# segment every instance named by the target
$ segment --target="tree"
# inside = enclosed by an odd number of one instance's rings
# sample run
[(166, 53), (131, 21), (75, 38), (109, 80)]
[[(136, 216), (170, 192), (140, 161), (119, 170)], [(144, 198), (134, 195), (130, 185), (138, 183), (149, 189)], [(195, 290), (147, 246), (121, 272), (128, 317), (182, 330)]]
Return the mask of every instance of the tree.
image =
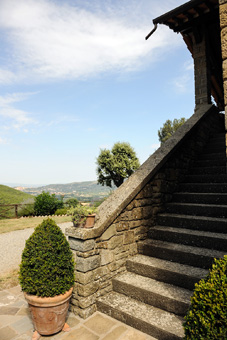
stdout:
[(71, 198), (69, 199), (65, 202), (65, 205), (69, 208), (73, 207), (74, 209), (79, 203), (78, 199), (74, 198)]
[(36, 215), (40, 216), (45, 215), (50, 215), (54, 214), (57, 209), (60, 209), (64, 207), (63, 205), (63, 201), (58, 200), (54, 193), (51, 196), (49, 192), (45, 192), (43, 191), (42, 193), (35, 197), (34, 210)]
[(123, 183), (124, 179), (129, 177), (133, 172), (139, 168), (140, 164), (135, 152), (129, 143), (123, 143), (117, 142), (119, 143), (115, 143), (111, 151), (107, 149), (101, 149), (100, 154), (97, 159), (98, 168), (97, 169), (98, 179), (98, 183), (104, 186), (104, 185), (112, 187), (112, 183), (113, 184), (118, 187)]
[(185, 118), (181, 118), (179, 119), (174, 119), (173, 121), (169, 120), (166, 121), (163, 125), (163, 127), (158, 130), (158, 134), (159, 140), (161, 143), (162, 144), (175, 133), (178, 128), (186, 122), (186, 120)]

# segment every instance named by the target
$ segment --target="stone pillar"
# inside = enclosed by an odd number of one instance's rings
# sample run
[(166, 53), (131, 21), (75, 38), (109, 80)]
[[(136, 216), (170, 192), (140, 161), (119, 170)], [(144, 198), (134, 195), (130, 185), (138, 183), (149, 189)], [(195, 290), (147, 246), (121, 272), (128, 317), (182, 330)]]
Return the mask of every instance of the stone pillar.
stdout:
[(225, 114), (225, 120), (226, 140), (226, 156), (227, 154), (227, 0), (219, 0), (220, 23), (221, 29), (221, 42), (223, 65), (223, 72), (224, 90), (224, 94)]
[(207, 104), (211, 104), (211, 79), (209, 69), (209, 64), (207, 56), (207, 51), (206, 40), (204, 36), (202, 40), (203, 41), (198, 42), (194, 41), (196, 40), (193, 36), (193, 50), (194, 66), (195, 88), (195, 101), (196, 107), (197, 109), (200, 105)]

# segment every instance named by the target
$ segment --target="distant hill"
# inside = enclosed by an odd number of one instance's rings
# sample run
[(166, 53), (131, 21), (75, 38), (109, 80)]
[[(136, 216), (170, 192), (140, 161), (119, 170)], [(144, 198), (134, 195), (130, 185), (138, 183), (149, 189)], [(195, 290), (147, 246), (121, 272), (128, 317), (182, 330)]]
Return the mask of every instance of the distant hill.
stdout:
[(23, 202), (31, 199), (34, 200), (34, 198), (31, 194), (25, 193), (21, 191), (15, 189), (4, 185), (0, 185), (0, 204), (12, 204), (21, 203)]
[[(34, 197), (31, 195), (12, 188), (4, 185), (0, 185), (0, 204), (9, 204), (30, 203), (34, 201)], [(5, 216), (14, 216), (14, 210), (13, 208), (9, 210), (5, 213), (6, 208), (1, 207), (0, 211), (0, 215), (1, 213)], [(3, 213), (4, 210), (4, 215)]]
[(75, 182), (64, 184), (52, 184), (44, 186), (34, 188), (22, 188), (23, 192), (29, 193), (34, 195), (38, 195), (43, 191), (56, 194), (58, 196), (62, 195), (66, 198), (71, 197), (75, 197), (82, 201), (89, 200), (98, 200), (108, 196), (111, 190), (110, 188), (97, 184), (97, 181), (87, 181), (83, 182)]

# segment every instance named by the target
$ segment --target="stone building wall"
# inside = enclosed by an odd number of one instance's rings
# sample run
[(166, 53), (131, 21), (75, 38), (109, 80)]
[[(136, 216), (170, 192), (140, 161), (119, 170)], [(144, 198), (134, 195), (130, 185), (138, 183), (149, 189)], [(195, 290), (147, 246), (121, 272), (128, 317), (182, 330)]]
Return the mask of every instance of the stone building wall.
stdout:
[(215, 108), (210, 105), (200, 107), (190, 119), (161, 147), (120, 187), (100, 206), (95, 224), (92, 229), (74, 228), (68, 228), (66, 232), (69, 238), (70, 246), (74, 253), (76, 264), (76, 280), (71, 305), (71, 309), (82, 318), (86, 318), (96, 311), (96, 299), (112, 290), (112, 278), (118, 274), (126, 270), (126, 260), (131, 256), (137, 254), (137, 242), (146, 238), (149, 228), (155, 224), (155, 216), (164, 209), (165, 203), (171, 200), (172, 194), (177, 188), (178, 183), (186, 173), (193, 160), (202, 149), (210, 136), (219, 125), (220, 116)]
[(196, 106), (202, 105), (207, 103), (210, 104), (211, 102), (211, 84), (209, 70), (210, 70), (209, 61), (207, 57), (207, 49), (206, 36), (203, 36), (202, 41), (198, 43), (199, 42), (196, 42), (194, 37), (192, 34), (193, 46), (194, 71), (195, 87), (195, 102)]
[[(219, 0), (219, 9), (220, 17), (221, 35), (222, 53), (223, 65), (222, 63), (223, 71), (224, 93), (225, 115), (225, 128), (227, 132), (227, 0)], [(227, 153), (227, 133), (226, 135), (226, 155)]]

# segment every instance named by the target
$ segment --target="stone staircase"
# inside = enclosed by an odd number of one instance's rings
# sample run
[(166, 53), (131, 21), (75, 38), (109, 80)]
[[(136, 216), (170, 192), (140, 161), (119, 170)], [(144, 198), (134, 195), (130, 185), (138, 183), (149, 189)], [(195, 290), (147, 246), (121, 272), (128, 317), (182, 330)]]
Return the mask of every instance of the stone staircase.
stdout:
[(184, 335), (182, 324), (183, 318), (190, 304), (190, 299), (195, 283), (206, 276), (214, 258), (222, 257), (227, 251), (227, 183), (225, 145), (225, 133), (218, 133), (210, 141), (194, 165), (189, 174), (179, 186), (179, 191), (174, 194), (172, 202), (167, 204), (165, 213), (159, 214), (156, 219), (157, 225), (149, 230), (149, 238), (144, 241), (138, 243), (139, 254), (127, 260), (127, 271), (113, 279), (113, 291), (97, 300), (97, 305), (99, 310), (144, 332), (159, 340), (167, 339), (171, 340), (182, 339)]

